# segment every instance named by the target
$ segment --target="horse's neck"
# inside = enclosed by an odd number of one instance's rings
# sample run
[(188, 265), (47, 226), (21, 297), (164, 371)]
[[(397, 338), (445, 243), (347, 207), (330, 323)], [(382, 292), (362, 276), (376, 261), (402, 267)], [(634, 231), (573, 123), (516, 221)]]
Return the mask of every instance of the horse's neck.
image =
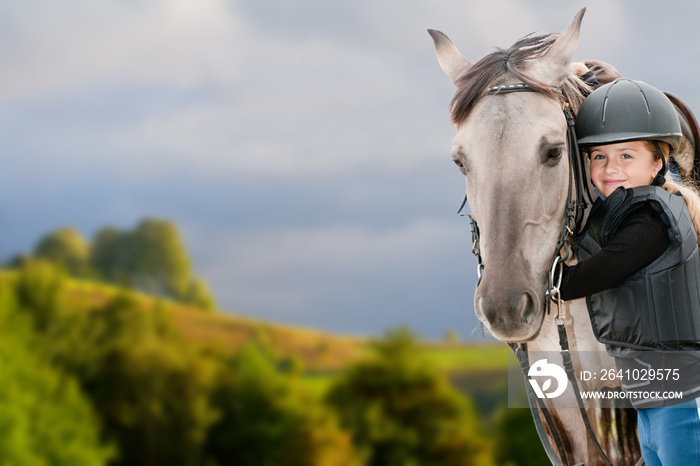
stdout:
[[(565, 316), (565, 326), (575, 374), (584, 369), (593, 373), (615, 368), (614, 359), (607, 354), (604, 346), (595, 339), (584, 298), (561, 303), (562, 312)], [(577, 461), (583, 461), (588, 465), (602, 465), (602, 461), (595, 450), (590, 438), (586, 434), (586, 429), (579, 411), (575, 409), (556, 409), (562, 407), (569, 408), (573, 407), (571, 397), (564, 401), (565, 397), (545, 400), (545, 404), (550, 408), (562, 427), (559, 434), (568, 439), (570, 452)], [(528, 351), (544, 351), (549, 353), (560, 350), (559, 334), (555, 317), (557, 307), (553, 305), (551, 315), (546, 315), (537, 338), (528, 343)], [(603, 382), (603, 377), (592, 377), (587, 380), (578, 379), (576, 389), (582, 391), (600, 390), (605, 387), (614, 388), (618, 383), (607, 381)], [(595, 428), (600, 420), (601, 413), (590, 407), (588, 417)], [(564, 364), (560, 358), (554, 357), (555, 363)], [(606, 447), (608, 455), (617, 453)], [(617, 449), (622, 453), (625, 449)]]

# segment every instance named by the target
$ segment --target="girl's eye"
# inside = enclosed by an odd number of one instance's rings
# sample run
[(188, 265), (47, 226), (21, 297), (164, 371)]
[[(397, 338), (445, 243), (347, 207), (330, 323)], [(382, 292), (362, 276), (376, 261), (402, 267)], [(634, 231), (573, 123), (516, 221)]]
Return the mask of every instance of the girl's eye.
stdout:
[(622, 153), (622, 158), (624, 159), (628, 159), (633, 157), (629, 154), (625, 153), (623, 155)]
[(606, 157), (602, 154), (595, 154), (593, 158), (596, 160), (601, 160), (605, 158)]

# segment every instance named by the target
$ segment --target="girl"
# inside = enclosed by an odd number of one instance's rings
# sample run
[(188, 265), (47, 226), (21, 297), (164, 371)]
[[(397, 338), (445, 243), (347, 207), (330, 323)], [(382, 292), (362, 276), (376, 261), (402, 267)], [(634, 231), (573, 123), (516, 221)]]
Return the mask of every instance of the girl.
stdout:
[(590, 176), (599, 196), (592, 209), (584, 229), (573, 241), (580, 262), (563, 270), (561, 295), (564, 300), (585, 297), (596, 337), (615, 358), (622, 385), (638, 414), (638, 433), (646, 465), (700, 465), (700, 317), (700, 257), (698, 253), (698, 233), (700, 229), (700, 198), (694, 190), (665, 178), (667, 158), (677, 150), (681, 139), (681, 129), (674, 106), (662, 92), (645, 83), (621, 78), (596, 89), (583, 103), (577, 117), (576, 127), (579, 144), (590, 157)]

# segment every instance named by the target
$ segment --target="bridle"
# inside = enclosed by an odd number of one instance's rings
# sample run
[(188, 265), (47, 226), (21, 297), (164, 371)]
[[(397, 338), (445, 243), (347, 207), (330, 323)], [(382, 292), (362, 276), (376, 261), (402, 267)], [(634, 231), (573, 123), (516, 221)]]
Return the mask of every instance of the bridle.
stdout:
[[(560, 301), (559, 297), (560, 273), (558, 285), (554, 285), (554, 278), (557, 267), (561, 271), (564, 262), (569, 259), (571, 255), (569, 243), (574, 234), (581, 226), (585, 210), (592, 201), (578, 147), (575, 129), (575, 122), (569, 106), (558, 87), (552, 86), (559, 93), (562, 110), (567, 122), (567, 137), (569, 168), (569, 180), (563, 225), (560, 237), (552, 259), (552, 265), (549, 277), (547, 296), (551, 297), (553, 302)], [(472, 253), (477, 257), (477, 275), (480, 282), (485, 266), (481, 257), (479, 228), (475, 219), (470, 215), (461, 213), (468, 201), (466, 194), (457, 213), (470, 217), (472, 240)], [(485, 95), (496, 95), (520, 92), (537, 92), (525, 82), (498, 86), (488, 89)], [(545, 300), (547, 316), (550, 312), (549, 300)]]
[[(564, 368), (572, 385), (587, 432), (599, 455), (607, 466), (613, 465), (603, 450), (594, 433), (585, 410), (579, 387), (575, 377), (565, 325), (565, 316), (562, 311), (560, 290), (563, 265), (571, 256), (570, 243), (574, 235), (581, 227), (585, 210), (592, 202), (577, 142), (574, 119), (569, 106), (560, 89), (553, 86), (559, 95), (562, 109), (567, 122), (567, 137), (569, 168), (569, 182), (563, 224), (560, 237), (552, 258), (552, 264), (548, 278), (544, 307), (546, 315), (550, 315), (552, 302), (556, 305), (557, 312), (554, 318), (557, 325)], [(548, 456), (553, 465), (560, 465), (567, 457), (565, 447), (558, 430), (543, 400), (535, 396), (529, 384), (525, 383), (531, 410), (538, 434)], [(470, 215), (462, 213), (470, 218), (472, 238), (472, 252), (477, 259), (478, 288), (485, 266), (481, 255), (479, 230), (476, 220)], [(487, 90), (485, 96), (521, 92), (537, 92), (525, 83), (515, 83), (493, 87)], [(527, 380), (529, 369), (529, 362), (526, 342), (518, 344), (509, 344), (519, 362), (523, 375)], [(538, 407), (546, 422), (558, 451), (558, 458), (547, 436), (538, 411)], [(467, 202), (466, 193), (458, 214), (462, 211)], [(643, 459), (639, 459), (638, 465), (643, 465)]]

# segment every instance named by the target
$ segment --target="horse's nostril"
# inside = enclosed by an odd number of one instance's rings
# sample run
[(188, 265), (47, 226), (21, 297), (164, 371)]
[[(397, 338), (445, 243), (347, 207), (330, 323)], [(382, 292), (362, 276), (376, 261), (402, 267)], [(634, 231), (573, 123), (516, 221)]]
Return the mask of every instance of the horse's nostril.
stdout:
[(531, 293), (526, 292), (521, 296), (520, 303), (520, 314), (522, 318), (522, 322), (526, 325), (530, 323), (536, 312), (533, 299)]

